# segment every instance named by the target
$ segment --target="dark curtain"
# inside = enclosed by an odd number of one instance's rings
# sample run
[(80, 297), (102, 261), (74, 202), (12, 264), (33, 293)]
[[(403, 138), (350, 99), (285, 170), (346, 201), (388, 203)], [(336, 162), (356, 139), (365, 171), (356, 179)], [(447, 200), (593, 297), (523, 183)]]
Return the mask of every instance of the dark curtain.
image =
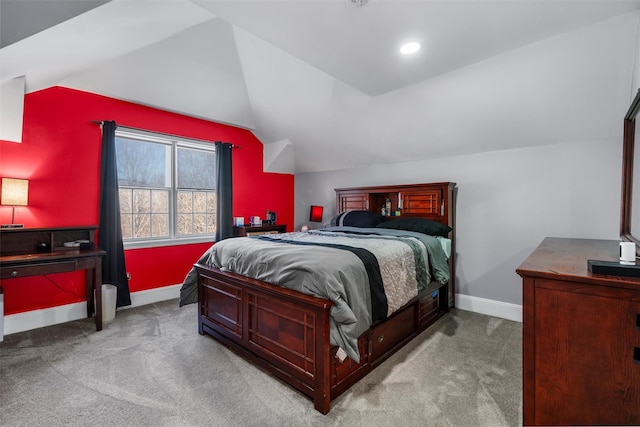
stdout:
[(217, 215), (215, 240), (219, 241), (233, 236), (232, 199), (232, 144), (215, 141), (217, 168), (217, 174), (216, 178), (217, 182)]
[(131, 305), (131, 301), (125, 263), (120, 216), (115, 139), (116, 122), (112, 121), (104, 121), (102, 127), (101, 171), (100, 204), (100, 217), (98, 233), (98, 246), (106, 252), (102, 266), (102, 283), (107, 284), (114, 284), (117, 288), (117, 307)]

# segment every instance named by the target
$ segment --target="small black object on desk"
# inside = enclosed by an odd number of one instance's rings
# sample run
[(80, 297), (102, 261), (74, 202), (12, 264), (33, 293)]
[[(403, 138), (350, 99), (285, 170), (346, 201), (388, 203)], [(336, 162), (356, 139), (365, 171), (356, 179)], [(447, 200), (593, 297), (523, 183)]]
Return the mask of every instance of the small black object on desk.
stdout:
[(588, 267), (589, 271), (595, 274), (599, 274), (619, 276), (640, 277), (640, 265), (634, 264), (623, 264), (619, 262), (613, 261), (588, 260)]

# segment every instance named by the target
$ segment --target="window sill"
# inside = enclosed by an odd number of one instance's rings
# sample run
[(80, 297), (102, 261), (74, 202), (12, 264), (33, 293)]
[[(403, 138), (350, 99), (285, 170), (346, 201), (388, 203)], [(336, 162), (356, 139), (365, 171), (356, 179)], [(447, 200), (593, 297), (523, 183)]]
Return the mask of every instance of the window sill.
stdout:
[(204, 236), (202, 237), (192, 237), (167, 240), (145, 240), (126, 242), (123, 243), (124, 250), (133, 249), (150, 248), (172, 246), (188, 245), (190, 244), (207, 243), (214, 244), (214, 236)]

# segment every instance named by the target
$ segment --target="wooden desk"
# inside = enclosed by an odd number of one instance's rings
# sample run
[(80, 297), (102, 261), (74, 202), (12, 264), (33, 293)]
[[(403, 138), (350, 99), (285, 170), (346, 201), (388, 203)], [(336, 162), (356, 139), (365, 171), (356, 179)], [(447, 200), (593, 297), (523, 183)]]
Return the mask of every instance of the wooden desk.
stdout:
[[(92, 247), (94, 234), (96, 227), (74, 227), (70, 228), (28, 229), (16, 229), (0, 230), (0, 280), (82, 270), (86, 270), (87, 317), (91, 317), (95, 311), (96, 330), (102, 330), (102, 257), (107, 253), (99, 248), (80, 249), (76, 248), (67, 248), (63, 246), (64, 241), (88, 240)], [(48, 243), (47, 251), (37, 253), (37, 245), (41, 243)]]

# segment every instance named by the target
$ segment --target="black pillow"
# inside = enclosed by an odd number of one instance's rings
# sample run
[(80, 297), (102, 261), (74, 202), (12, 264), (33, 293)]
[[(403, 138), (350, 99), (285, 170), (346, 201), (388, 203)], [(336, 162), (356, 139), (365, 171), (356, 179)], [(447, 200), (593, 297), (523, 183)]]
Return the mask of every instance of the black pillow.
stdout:
[(366, 228), (373, 228), (385, 221), (385, 217), (376, 212), (358, 210), (360, 211), (350, 211), (339, 214), (331, 220), (331, 226), (348, 226)]
[(402, 218), (391, 219), (376, 226), (382, 228), (394, 229), (419, 232), (427, 235), (447, 237), (452, 228), (436, 221), (422, 218), (417, 218), (408, 217)]

